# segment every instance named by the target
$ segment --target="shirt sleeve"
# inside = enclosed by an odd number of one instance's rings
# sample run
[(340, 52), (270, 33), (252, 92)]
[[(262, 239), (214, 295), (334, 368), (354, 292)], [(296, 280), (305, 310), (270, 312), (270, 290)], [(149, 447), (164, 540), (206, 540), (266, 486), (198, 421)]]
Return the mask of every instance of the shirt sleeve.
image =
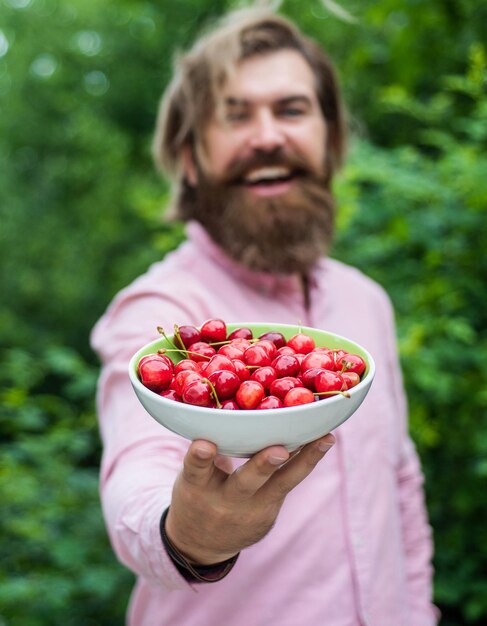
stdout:
[(164, 511), (170, 504), (173, 485), (190, 442), (166, 429), (149, 416), (138, 400), (131, 386), (127, 371), (130, 358), (142, 346), (157, 337), (157, 326), (166, 324), (168, 329), (172, 327), (174, 320), (188, 320), (188, 312), (169, 299), (165, 300), (157, 295), (148, 294), (135, 298), (128, 295), (117, 298), (95, 327), (92, 334), (92, 346), (99, 355), (102, 363), (97, 395), (97, 408), (103, 448), (100, 482), (100, 492), (103, 514), (112, 546), (119, 560), (136, 574), (164, 589), (186, 589), (192, 586), (178, 571), (163, 545), (160, 534), (160, 520)]
[(429, 524), (424, 495), (424, 478), (415, 446), (408, 432), (407, 404), (397, 350), (395, 328), (392, 308), (389, 304), (388, 320), (390, 343), (389, 348), (390, 370), (393, 376), (394, 393), (400, 421), (400, 458), (397, 468), (397, 475), (401, 521), (401, 527), (404, 549), (410, 612), (410, 623), (416, 626), (433, 626), (438, 623), (439, 611), (432, 603), (432, 592), (433, 569), (432, 565), (433, 547), (432, 530)]

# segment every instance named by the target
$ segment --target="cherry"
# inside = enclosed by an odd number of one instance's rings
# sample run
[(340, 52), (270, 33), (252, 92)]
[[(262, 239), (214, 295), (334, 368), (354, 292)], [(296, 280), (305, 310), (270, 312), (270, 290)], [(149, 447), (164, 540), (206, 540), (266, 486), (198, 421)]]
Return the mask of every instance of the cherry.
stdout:
[(253, 344), (247, 339), (243, 338), (236, 338), (231, 340), (230, 345), (235, 346), (244, 351)]
[(191, 382), (185, 386), (182, 394), (182, 398), (185, 403), (203, 407), (210, 407), (213, 403), (213, 398), (210, 385), (204, 379), (200, 379)]
[(236, 329), (229, 334), (228, 339), (231, 340), (237, 338), (242, 338), (248, 340), (252, 339), (253, 337), (253, 333), (251, 329), (245, 327), (241, 327)]
[(183, 370), (177, 374), (174, 378), (171, 383), (170, 388), (174, 390), (177, 394), (182, 395), (185, 387), (187, 383), (202, 379), (203, 377), (200, 373), (189, 370)]
[(243, 361), (239, 359), (234, 359), (233, 362), (235, 369), (236, 372), (242, 382), (249, 379), (250, 377), (250, 373), (249, 369)]
[(272, 382), (278, 377), (274, 368), (270, 366), (264, 366), (253, 371), (250, 377), (251, 380), (256, 380), (261, 383), (266, 391), (267, 392)]
[(188, 349), (189, 357), (194, 361), (207, 361), (216, 354), (215, 349), (206, 342), (200, 341), (190, 345)]
[(236, 401), (241, 409), (252, 410), (250, 409), (255, 409), (264, 397), (265, 393), (264, 387), (258, 381), (248, 380), (241, 383), (235, 397)]
[(226, 400), (234, 397), (241, 383), (240, 379), (236, 373), (228, 370), (218, 370), (211, 373), (208, 378), (214, 387), (217, 396), (219, 400)]
[(286, 344), (298, 353), (308, 354), (310, 352), (315, 348), (315, 342), (313, 338), (303, 333), (298, 333), (291, 337)]
[(266, 340), (259, 340), (255, 345), (261, 347), (265, 349), (270, 359), (276, 358), (275, 357), (277, 349), (275, 345), (272, 341)]
[(235, 372), (235, 367), (232, 360), (225, 356), (220, 354), (216, 354), (205, 364), (201, 364), (202, 372), (207, 378), (214, 372), (220, 370), (225, 370)]
[(283, 403), (285, 407), (295, 406), (312, 403), (316, 400), (312, 391), (304, 387), (296, 387), (290, 390), (289, 390), (285, 397)]
[(181, 371), (188, 370), (194, 371), (198, 371), (198, 366), (196, 362), (190, 359), (183, 359), (177, 363), (174, 367), (174, 373), (175, 375)]
[(365, 361), (358, 355), (346, 353), (339, 360), (339, 364), (343, 367), (344, 371), (353, 372), (357, 373), (360, 377), (366, 369)]
[(175, 332), (175, 337), (177, 341), (178, 338), (180, 339), (179, 344), (187, 348), (193, 344), (201, 340), (201, 335), (199, 330), (194, 326), (190, 325), (186, 325), (178, 326), (176, 324), (174, 328)]
[(232, 360), (235, 359), (242, 359), (243, 355), (245, 349), (237, 345), (231, 343), (221, 346), (218, 350), (218, 354), (225, 356)]
[(174, 365), (170, 358), (166, 355), (158, 352), (159, 353), (154, 354), (150, 354), (143, 357), (141, 359), (139, 362), (139, 366), (146, 362), (154, 359), (159, 360), (161, 359), (167, 363), (167, 364), (170, 368), (174, 368)]
[(278, 349), (286, 345), (286, 341), (284, 337), (281, 333), (277, 332), (269, 331), (271, 332), (266, 332), (260, 335), (259, 338), (261, 340), (269, 340), (273, 342)]
[(155, 392), (159, 392), (168, 387), (173, 378), (173, 364), (169, 365), (163, 355), (153, 355), (153, 358), (142, 358), (139, 364), (138, 369), (141, 382), (148, 388)]
[(266, 349), (258, 345), (252, 345), (245, 350), (243, 357), (244, 362), (248, 365), (261, 367), (266, 366), (271, 364), (271, 360)]
[(360, 376), (355, 372), (351, 371), (341, 372), (341, 376), (345, 384), (345, 389), (342, 390), (347, 390), (357, 385), (360, 381)]
[(223, 401), (221, 407), (222, 409), (231, 410), (239, 410), (240, 408), (235, 399), (230, 399)]
[(282, 355), (292, 355), (296, 354), (295, 350), (288, 346), (284, 346), (279, 348), (278, 348), (276, 352), (276, 357)]
[(284, 377), (277, 379), (271, 383), (269, 390), (270, 395), (274, 395), (283, 400), (288, 391), (293, 388), (298, 387), (302, 387), (303, 385), (300, 380), (295, 377)]
[(282, 401), (276, 396), (269, 395), (263, 398), (256, 408), (256, 409), (260, 410), (271, 409), (281, 408), (284, 406)]
[(326, 370), (322, 370), (314, 377), (314, 382), (315, 388), (317, 393), (326, 392), (341, 391), (343, 386), (344, 382), (342, 378), (337, 372)]
[(210, 319), (205, 322), (200, 328), (201, 338), (202, 341), (213, 342), (218, 342), (225, 341), (227, 333), (226, 326), (225, 322), (221, 319)]
[(315, 379), (316, 375), (322, 371), (321, 368), (313, 367), (308, 369), (301, 374), (301, 378), (303, 385), (313, 391), (316, 391), (315, 384)]
[(173, 400), (178, 402), (182, 402), (182, 398), (181, 397), (174, 389), (169, 388), (165, 390), (164, 390), (159, 393), (159, 395), (168, 399)]
[(280, 355), (273, 360), (271, 365), (275, 369), (278, 379), (286, 376), (297, 376), (301, 369), (299, 361), (295, 356), (291, 355)]
[(301, 364), (301, 369), (303, 372), (309, 369), (314, 368), (319, 368), (324, 369), (331, 370), (335, 369), (335, 362), (333, 357), (330, 353), (318, 351), (312, 351), (306, 355)]

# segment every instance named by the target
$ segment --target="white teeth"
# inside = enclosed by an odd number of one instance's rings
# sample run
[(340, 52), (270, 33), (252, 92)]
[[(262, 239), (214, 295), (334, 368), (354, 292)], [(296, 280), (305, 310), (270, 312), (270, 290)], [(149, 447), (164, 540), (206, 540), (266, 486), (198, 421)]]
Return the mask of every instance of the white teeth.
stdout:
[(279, 178), (286, 177), (290, 175), (290, 171), (288, 168), (280, 166), (274, 166), (270, 167), (265, 167), (254, 170), (249, 173), (245, 178), (245, 182), (250, 183), (254, 183), (269, 180), (273, 180)]

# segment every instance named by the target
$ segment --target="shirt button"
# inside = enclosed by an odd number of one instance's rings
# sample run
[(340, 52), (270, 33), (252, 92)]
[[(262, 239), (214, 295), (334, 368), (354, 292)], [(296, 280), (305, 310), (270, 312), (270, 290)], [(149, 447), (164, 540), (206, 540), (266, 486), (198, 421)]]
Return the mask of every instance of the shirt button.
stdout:
[(363, 545), (363, 540), (361, 536), (357, 534), (354, 534), (353, 537), (353, 543), (356, 549), (357, 548), (361, 548)]

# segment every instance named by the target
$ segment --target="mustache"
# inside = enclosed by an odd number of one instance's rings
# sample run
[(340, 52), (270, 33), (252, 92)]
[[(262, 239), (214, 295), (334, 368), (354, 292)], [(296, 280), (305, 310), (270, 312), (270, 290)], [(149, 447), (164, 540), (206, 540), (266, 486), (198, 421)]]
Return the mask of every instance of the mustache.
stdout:
[(292, 153), (281, 148), (267, 152), (256, 152), (246, 158), (237, 158), (230, 162), (225, 173), (219, 182), (225, 185), (229, 185), (240, 184), (251, 171), (262, 167), (279, 166), (288, 168), (292, 175), (317, 177), (320, 174), (314, 170), (306, 159), (298, 154)]

